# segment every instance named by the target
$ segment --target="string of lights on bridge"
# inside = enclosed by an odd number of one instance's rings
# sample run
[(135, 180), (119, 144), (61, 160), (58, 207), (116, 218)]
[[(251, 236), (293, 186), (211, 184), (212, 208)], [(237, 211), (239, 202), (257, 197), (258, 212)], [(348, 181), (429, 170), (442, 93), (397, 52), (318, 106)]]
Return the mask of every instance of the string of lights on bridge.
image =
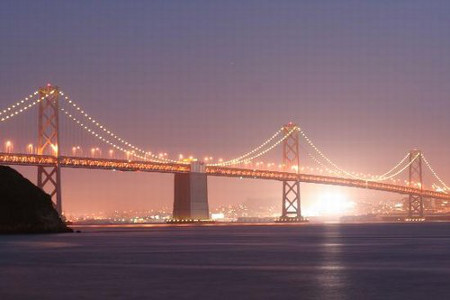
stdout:
[(289, 132), (266, 149), (263, 150), (255, 155), (248, 157), (250, 154), (254, 153), (270, 143), (282, 132), (283, 128), (278, 131), (271, 137), (265, 141), (258, 147), (239, 157), (223, 162), (211, 164), (213, 166), (231, 166), (247, 162), (268, 152), (277, 146), (295, 131), (299, 131), (300, 133), (307, 142), (320, 157), (333, 167), (332, 169), (328, 168), (325, 164), (321, 163), (319, 159), (315, 158), (312, 160), (326, 169), (329, 173), (343, 174), (356, 179), (368, 181), (386, 181), (392, 179), (407, 169), (417, 158), (417, 156), (406, 165), (398, 171), (394, 173), (392, 173), (403, 164), (410, 155), (407, 155), (398, 163), (392, 168), (383, 174), (374, 176), (370, 175), (358, 175), (353, 172), (347, 171), (341, 168), (329, 158), (320, 150), (314, 144), (305, 133), (305, 132), (295, 125)]
[[(386, 176), (402, 164), (407, 156), (389, 171), (382, 175), (372, 176), (365, 175), (361, 176), (355, 175), (355, 172), (350, 172), (343, 169), (333, 162), (318, 149), (305, 133), (305, 132), (295, 125), (290, 131), (275, 142), (269, 147), (257, 153), (257, 151), (262, 149), (275, 139), (282, 132), (283, 128), (279, 129), (275, 134), (265, 141), (259, 146), (248, 152), (238, 157), (225, 161), (213, 164), (207, 164), (213, 166), (231, 166), (244, 163), (245, 164), (257, 158), (262, 156), (276, 147), (282, 142), (297, 129), (312, 148), (324, 159), (338, 171), (338, 174), (343, 174), (356, 179), (371, 181), (382, 181), (391, 179), (406, 169), (406, 166), (398, 172), (390, 176)], [(71, 114), (70, 112), (63, 108), (60, 109), (71, 119), (83, 129), (97, 138), (116, 149), (139, 159), (161, 162), (180, 163), (180, 161), (170, 159), (155, 155), (149, 152), (135, 146), (108, 129), (93, 118), (88, 114), (78, 105), (61, 91), (60, 94), (69, 104), (71, 104), (76, 111), (101, 130), (127, 147), (132, 149), (131, 151), (117, 144), (112, 142), (86, 125)], [(8, 118), (16, 115), (24, 110), (33, 106), (46, 97), (42, 97), (23, 109), (12, 113)], [(22, 104), (33, 96), (31, 95), (5, 110), (6, 111), (10, 110)], [(142, 154), (142, 155), (137, 154), (136, 151)], [(149, 155), (153, 159), (148, 159)], [(316, 158), (315, 162), (319, 161)], [(36, 95), (37, 91), (33, 93)], [(249, 156), (254, 153), (255, 155)]]
[[(225, 161), (221, 159), (216, 163), (209, 163), (208, 166), (222, 166), (227, 167), (231, 166), (242, 165), (254, 167), (253, 161), (269, 152), (281, 144), (285, 139), (297, 130), (307, 143), (319, 156), (318, 158), (307, 152), (308, 156), (317, 164), (321, 167), (318, 171), (337, 175), (346, 176), (365, 181), (396, 181), (396, 177), (410, 167), (414, 161), (421, 157), (432, 174), (440, 184), (440, 186), (432, 184), (443, 192), (450, 190), (450, 188), (435, 171), (429, 162), (422, 153), (419, 153), (407, 163), (406, 162), (410, 155), (408, 154), (393, 167), (386, 172), (380, 175), (368, 175), (360, 173), (351, 172), (340, 167), (321, 151), (312, 141), (301, 128), (295, 126), (280, 137), (283, 132), (284, 128), (281, 128), (261, 144), (255, 148), (242, 155)], [(70, 98), (61, 91), (59, 93), (74, 110), (72, 111), (60, 106), (60, 110), (70, 119), (83, 129), (96, 138), (114, 148), (128, 155), (126, 157), (134, 157), (145, 161), (149, 161), (161, 163), (177, 163), (188, 164), (190, 161), (168, 159), (162, 155), (157, 156), (134, 145), (119, 136), (115, 133), (108, 129), (87, 113), (77, 104)], [(0, 123), (8, 120), (26, 111), (41, 102), (47, 95), (37, 99), (33, 100), (38, 94), (38, 90), (10, 106), (0, 111)], [(100, 130), (100, 133), (90, 127), (85, 123), (91, 123)], [(81, 117), (87, 119), (84, 122), (73, 114), (78, 113)], [(262, 162), (257, 162), (256, 168), (265, 164)], [(272, 162), (265, 165), (268, 166), (276, 166)], [(409, 185), (414, 184), (405, 180), (405, 184)], [(279, 168), (284, 169), (285, 165), (278, 165)], [(49, 94), (53, 94), (56, 90), (52, 90)], [(302, 172), (306, 167), (301, 167)], [(311, 171), (315, 168), (309, 168)], [(111, 141), (111, 138), (116, 142)]]
[[(73, 120), (82, 128), (90, 133), (102, 141), (107, 143), (117, 149), (126, 153), (131, 153), (135, 157), (146, 160), (152, 160), (156, 162), (164, 162), (177, 163), (180, 161), (173, 160), (166, 158), (157, 156), (134, 145), (125, 140), (101, 124), (88, 114), (78, 105), (61, 91), (60, 90), (60, 95), (64, 97), (65, 100), (74, 107), (76, 111), (101, 130), (108, 135), (127, 147), (133, 149), (134, 152), (128, 150), (108, 140), (103, 136), (99, 134), (77, 119), (65, 109), (61, 108), (62, 111)], [(143, 156), (135, 153), (136, 151), (144, 155)], [(149, 155), (152, 159), (148, 159)]]
[(213, 166), (226, 165), (230, 165), (237, 164), (251, 160), (248, 157), (268, 144), (274, 140), (283, 130), (283, 128), (280, 128), (279, 130), (268, 139), (259, 146), (252, 150), (236, 158), (218, 163), (216, 164), (209, 164)]
[(438, 175), (434, 170), (431, 165), (423, 154), (421, 154), (422, 156), (422, 158), (426, 165), (429, 169), (433, 175), (442, 185), (443, 190), (446, 191), (450, 190), (450, 189)]
[[(39, 103), (49, 95), (42, 96), (42, 97), (37, 99), (31, 103), (27, 105), (28, 101), (32, 100), (34, 96), (38, 95), (38, 91), (35, 91), (35, 92), (7, 108), (1, 111), (0, 112), (0, 116), (4, 115), (5, 116), (1, 117), (0, 122), (3, 122), (13, 117), (14, 117), (27, 110)], [(52, 90), (51, 94), (55, 93)], [(25, 106), (21, 108), (24, 104)]]
[[(26, 97), (23, 99), (18, 101), (17, 103), (13, 104), (9, 107), (8, 107), (2, 111), (0, 111), (0, 116), (4, 115), (5, 113), (9, 113), (10, 111), (15, 109), (15, 108), (20, 106), (23, 104), (24, 104), (30, 100), (39, 93), (37, 92), (39, 91), (35, 91), (27, 97)], [(1, 120), (4, 121), (4, 119)]]
[[(254, 155), (249, 157), (248, 156), (260, 149), (264, 146), (271, 142), (283, 129), (281, 129), (275, 134), (274, 135), (259, 146), (251, 151), (243, 155), (238, 158), (235, 158), (226, 162), (221, 162), (213, 164), (208, 164), (211, 166), (229, 166), (248, 162), (253, 160), (265, 154), (270, 151), (276, 147), (282, 142), (291, 134), (297, 129), (295, 127), (292, 129), (285, 135), (274, 143), (269, 147)], [(241, 159), (239, 158), (244, 158), (245, 159)]]
[(336, 170), (337, 170), (338, 174), (343, 174), (356, 179), (368, 181), (385, 181), (390, 179), (403, 172), (407, 167), (413, 163), (414, 159), (406, 166), (404, 167), (398, 172), (390, 176), (388, 176), (403, 164), (409, 156), (408, 154), (398, 163), (392, 168), (388, 171), (381, 175), (356, 175), (355, 172), (352, 172), (345, 170), (332, 161), (330, 158), (323, 154), (323, 153), (311, 140), (304, 131), (299, 128), (298, 129), (301, 135), (306, 141), (309, 146), (323, 159)]

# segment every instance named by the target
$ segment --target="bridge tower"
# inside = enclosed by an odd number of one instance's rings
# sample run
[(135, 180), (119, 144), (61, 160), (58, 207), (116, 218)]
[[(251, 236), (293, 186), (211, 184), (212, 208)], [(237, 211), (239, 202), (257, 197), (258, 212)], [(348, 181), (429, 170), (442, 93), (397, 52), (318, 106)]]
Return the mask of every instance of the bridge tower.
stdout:
[(191, 169), (189, 173), (176, 173), (174, 183), (174, 199), (173, 218), (173, 222), (208, 220), (209, 216), (208, 196), (207, 189), (207, 177), (205, 164), (203, 162), (193, 161), (191, 164)]
[[(422, 164), (422, 154), (420, 150), (414, 150), (410, 151), (409, 156), (409, 162), (411, 163), (409, 167), (409, 180), (410, 184), (413, 182), (418, 184), (421, 190), (423, 189)], [(424, 218), (424, 211), (423, 196), (419, 195), (410, 194), (408, 202), (408, 218)]]
[[(301, 212), (300, 181), (283, 181), (282, 198), (282, 210), (281, 221), (301, 221), (302, 219)], [(283, 133), (286, 137), (282, 144), (283, 152), (283, 162), (284, 170), (290, 172), (294, 171), (298, 174), (300, 165), (299, 150), (299, 131), (295, 129), (298, 128), (296, 124), (290, 123), (283, 127)]]
[(38, 187), (50, 194), (53, 202), (54, 203), (59, 214), (62, 215), (61, 188), (61, 170), (59, 164), (59, 148), (60, 144), (59, 135), (59, 88), (48, 84), (48, 85), (39, 89), (39, 99), (42, 99), (39, 104), (38, 127), (38, 136), (37, 155), (49, 155), (57, 158), (57, 164), (49, 167), (39, 166), (38, 169)]

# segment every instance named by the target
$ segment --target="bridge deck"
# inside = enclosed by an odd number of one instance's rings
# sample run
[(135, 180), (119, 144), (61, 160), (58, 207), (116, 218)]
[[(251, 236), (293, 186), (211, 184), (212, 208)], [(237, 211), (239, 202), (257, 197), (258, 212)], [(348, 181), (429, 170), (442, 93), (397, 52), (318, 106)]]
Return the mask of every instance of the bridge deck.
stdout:
[[(256, 170), (222, 167), (215, 167), (207, 166), (206, 173), (211, 176), (235, 177), (285, 181), (283, 180), (305, 182), (310, 183), (343, 186), (376, 190), (404, 194), (409, 194), (420, 195), (424, 197), (450, 200), (450, 194), (443, 193), (430, 190), (422, 190), (417, 188), (392, 184), (337, 177), (275, 171), (271, 170)], [(157, 163), (145, 161), (135, 161), (89, 158), (83, 158), (63, 156), (59, 158), (60, 167), (71, 168), (98, 169), (125, 171), (157, 172), (162, 173), (185, 173), (190, 171), (190, 165), (186, 164), (168, 163)], [(48, 156), (25, 154), (16, 154), (0, 153), (0, 164), (7, 165), (38, 166), (53, 166), (58, 163), (58, 159), (52, 156)]]

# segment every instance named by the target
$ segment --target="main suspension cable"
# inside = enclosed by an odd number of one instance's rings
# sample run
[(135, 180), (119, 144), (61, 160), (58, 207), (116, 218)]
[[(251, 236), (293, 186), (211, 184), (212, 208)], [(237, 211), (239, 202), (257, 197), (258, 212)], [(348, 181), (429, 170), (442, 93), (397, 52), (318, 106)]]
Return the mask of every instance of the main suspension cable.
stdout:
[(422, 153), (422, 158), (425, 163), (433, 175), (442, 185), (447, 191), (448, 189), (449, 191), (450, 187), (446, 185), (444, 181), (438, 175), (434, 170), (431, 165)]
[(368, 181), (383, 181), (391, 179), (396, 176), (403, 172), (407, 168), (401, 168), (400, 172), (396, 172), (393, 176), (386, 176), (394, 172), (398, 168), (405, 162), (409, 155), (407, 155), (396, 165), (391, 169), (385, 173), (381, 175), (369, 176), (363, 177), (355, 175), (353, 173), (343, 169), (340, 167), (329, 158), (325, 155), (323, 153), (320, 149), (318, 149), (312, 141), (306, 134), (303, 130), (299, 129), (299, 131), (302, 136), (307, 142), (320, 156), (323, 159), (329, 164), (336, 170), (340, 173), (344, 174), (355, 179), (358, 179)]
[(262, 144), (256, 148), (249, 152), (241, 156), (241, 157), (245, 157), (242, 159), (238, 159), (238, 158), (223, 162), (212, 164), (208, 164), (208, 166), (225, 166), (236, 165), (236, 164), (249, 162), (256, 158), (257, 158), (265, 154), (273, 149), (286, 139), (296, 130), (297, 130), (297, 127), (294, 127), (286, 134), (281, 138), (271, 145), (271, 146), (252, 156), (247, 156), (259, 150), (271, 142), (274, 138), (280, 134), (283, 129), (281, 129), (270, 138), (267, 140)]
[[(124, 145), (124, 147), (118, 145), (108, 140), (99, 133), (95, 132), (86, 125), (77, 119), (75, 122), (81, 127), (85, 130), (92, 134), (99, 139), (107, 143), (117, 149), (126, 153), (133, 153), (128, 151), (123, 147), (129, 148), (142, 154), (140, 156), (134, 154), (132, 155), (142, 159), (148, 160), (152, 160), (156, 162), (175, 163), (187, 163), (170, 159), (159, 157), (132, 144), (122, 138), (110, 130), (100, 123), (94, 118), (87, 113), (78, 105), (61, 91), (60, 90), (60, 95), (64, 97), (64, 98), (82, 117), (86, 118), (88, 122), (93, 124), (97, 127), (107, 135)], [(61, 110), (68, 116), (73, 120), (75, 117), (71, 114), (67, 110), (62, 108)], [(152, 157), (152, 159), (147, 159), (148, 156)]]

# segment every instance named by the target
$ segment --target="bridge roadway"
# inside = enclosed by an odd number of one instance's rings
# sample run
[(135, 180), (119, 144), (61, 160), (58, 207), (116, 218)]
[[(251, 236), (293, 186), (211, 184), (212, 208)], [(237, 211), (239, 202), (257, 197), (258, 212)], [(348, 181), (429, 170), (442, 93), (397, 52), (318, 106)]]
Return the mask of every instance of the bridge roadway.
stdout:
[[(276, 171), (272, 170), (257, 170), (225, 167), (207, 166), (206, 171), (207, 175), (214, 176), (245, 178), (286, 181), (293, 181), (297, 180), (301, 182), (352, 187), (383, 191), (404, 194), (409, 194), (420, 195), (427, 198), (450, 200), (450, 194), (443, 193), (434, 191), (405, 186), (338, 177)], [(101, 169), (107, 170), (128, 171), (155, 172), (164, 173), (186, 173), (190, 172), (190, 164), (164, 163), (159, 163), (144, 161), (134, 161), (110, 159), (88, 158), (61, 156), (59, 159), (59, 166), (66, 168)], [(58, 163), (58, 159), (54, 156), (50, 156), (27, 154), (18, 154), (0, 153), (0, 164), (7, 165), (38, 166), (54, 166)]]

